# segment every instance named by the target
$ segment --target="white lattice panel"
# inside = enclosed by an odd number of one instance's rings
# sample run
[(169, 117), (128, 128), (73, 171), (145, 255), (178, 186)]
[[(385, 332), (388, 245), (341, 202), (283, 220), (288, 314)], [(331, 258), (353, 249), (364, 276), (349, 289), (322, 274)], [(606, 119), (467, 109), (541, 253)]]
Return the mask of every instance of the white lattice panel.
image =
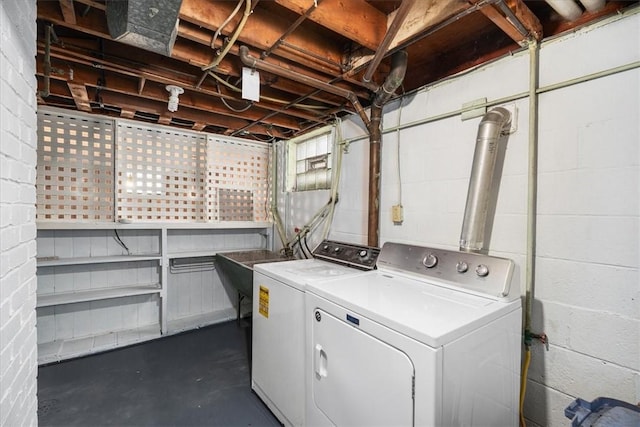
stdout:
[(117, 217), (127, 219), (141, 221), (205, 221), (205, 197), (206, 139), (204, 135), (192, 132), (182, 132), (158, 126), (142, 126), (136, 122), (119, 121), (117, 137)]
[(113, 121), (55, 112), (38, 111), (38, 120), (37, 213), (37, 220), (114, 221), (114, 150)]
[(207, 221), (266, 221), (268, 217), (268, 179), (269, 145), (228, 138), (223, 139), (209, 136), (207, 147), (207, 178), (206, 185)]

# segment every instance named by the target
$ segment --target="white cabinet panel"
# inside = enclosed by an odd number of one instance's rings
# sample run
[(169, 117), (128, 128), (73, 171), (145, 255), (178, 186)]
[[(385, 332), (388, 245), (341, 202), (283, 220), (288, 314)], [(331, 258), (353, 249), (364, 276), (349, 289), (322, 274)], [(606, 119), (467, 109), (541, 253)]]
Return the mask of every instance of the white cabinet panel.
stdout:
[[(175, 257), (213, 255), (219, 251), (251, 249), (265, 249), (270, 243), (271, 224), (267, 223), (209, 224), (170, 224), (68, 223), (42, 222), (38, 225), (37, 243), (38, 247), (38, 309), (37, 314), (39, 354), (39, 364), (87, 354), (158, 337), (163, 333), (173, 333), (235, 318), (236, 290), (224, 288), (213, 265), (173, 274), (168, 264)], [(118, 243), (118, 236), (127, 248)]]

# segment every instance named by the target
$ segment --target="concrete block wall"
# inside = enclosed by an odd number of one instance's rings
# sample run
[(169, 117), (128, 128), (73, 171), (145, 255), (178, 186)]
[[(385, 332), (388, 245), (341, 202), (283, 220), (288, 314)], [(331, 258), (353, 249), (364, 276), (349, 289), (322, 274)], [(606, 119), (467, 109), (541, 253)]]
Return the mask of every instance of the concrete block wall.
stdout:
[[(541, 344), (534, 344), (524, 411), (529, 426), (567, 426), (563, 409), (577, 397), (591, 400), (602, 395), (636, 403), (640, 401), (640, 138), (640, 68), (636, 68), (542, 93), (539, 97), (539, 151), (536, 279), (533, 318), (533, 332), (546, 332), (550, 340), (549, 352)], [(385, 107), (384, 127), (424, 122), (383, 136), (381, 214), (381, 240), (450, 248), (458, 246), (479, 118), (462, 121), (459, 115), (432, 121), (428, 118), (459, 110), (462, 104), (479, 98), (499, 99), (527, 92), (529, 79), (529, 56), (526, 50), (414, 93)], [(640, 61), (640, 13), (631, 12), (540, 45), (540, 87), (556, 84)], [(503, 106), (517, 113), (514, 132), (508, 137), (489, 253), (514, 259), (523, 295), (525, 277), (529, 98), (522, 97)], [(366, 243), (368, 141), (355, 139), (364, 134), (358, 117), (344, 123), (344, 137), (354, 139), (344, 160), (340, 199), (330, 238)], [(399, 202), (398, 139), (404, 222), (399, 227), (391, 222), (391, 206)]]
[(0, 237), (0, 425), (7, 426), (37, 425), (37, 397), (36, 290), (36, 227), (35, 222), (36, 112), (36, 81), (35, 77), (36, 35), (36, 1), (3, 0), (0, 5)]

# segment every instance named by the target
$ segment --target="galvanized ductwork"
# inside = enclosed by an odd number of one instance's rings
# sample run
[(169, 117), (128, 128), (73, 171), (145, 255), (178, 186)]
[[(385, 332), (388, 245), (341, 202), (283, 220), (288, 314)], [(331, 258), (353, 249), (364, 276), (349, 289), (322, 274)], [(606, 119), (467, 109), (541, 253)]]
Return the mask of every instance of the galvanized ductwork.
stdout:
[(109, 33), (114, 40), (157, 53), (170, 56), (177, 36), (178, 22), (178, 14), (183, 0), (106, 0), (106, 14)]
[(488, 214), (491, 209), (490, 203), (492, 190), (494, 190), (496, 165), (499, 151), (499, 140), (502, 135), (509, 130), (511, 122), (511, 113), (506, 109), (498, 107), (485, 114), (480, 123), (477, 136), (473, 162), (460, 240), (460, 250), (470, 252), (482, 252), (486, 250), (485, 246), (489, 219)]

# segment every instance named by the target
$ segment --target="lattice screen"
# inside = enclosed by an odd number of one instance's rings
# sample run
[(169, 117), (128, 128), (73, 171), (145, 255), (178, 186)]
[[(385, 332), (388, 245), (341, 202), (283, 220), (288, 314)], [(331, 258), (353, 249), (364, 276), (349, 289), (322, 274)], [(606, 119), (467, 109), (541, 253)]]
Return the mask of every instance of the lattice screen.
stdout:
[(207, 221), (266, 221), (268, 217), (268, 174), (269, 148), (268, 144), (254, 143), (228, 138), (223, 139), (210, 136), (208, 140), (207, 157), (207, 180), (206, 184), (207, 200)]
[(120, 120), (118, 124), (117, 145), (117, 217), (138, 221), (205, 221), (205, 202), (206, 136), (193, 132), (182, 132), (164, 128), (141, 125), (140, 123)]
[(38, 144), (37, 193), (37, 220), (114, 221), (114, 154), (113, 121), (55, 112), (38, 111)]

